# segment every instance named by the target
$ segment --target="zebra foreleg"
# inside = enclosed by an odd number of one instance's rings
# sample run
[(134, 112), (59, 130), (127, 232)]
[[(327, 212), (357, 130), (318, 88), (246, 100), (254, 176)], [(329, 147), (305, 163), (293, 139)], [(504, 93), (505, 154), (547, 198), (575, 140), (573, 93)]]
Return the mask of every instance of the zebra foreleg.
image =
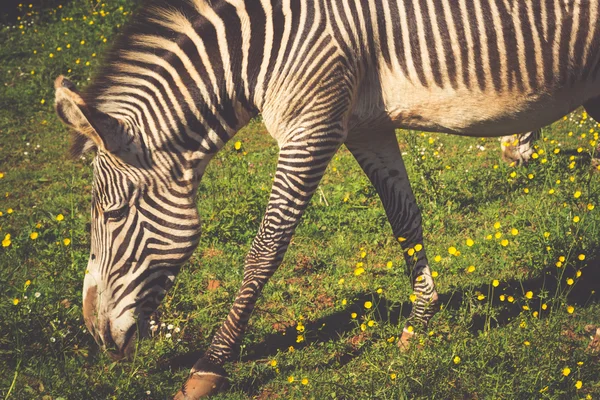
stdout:
[(188, 379), (175, 399), (196, 399), (213, 394), (223, 387), (227, 379), (222, 365), (234, 355), (240, 343), (257, 300), (264, 286), (281, 263), (296, 227), (313, 194), (317, 187), (331, 158), (343, 141), (344, 135), (332, 135), (298, 143), (290, 143), (281, 147), (277, 169), (267, 209), (256, 237), (246, 258), (243, 281), (233, 305), (225, 321), (215, 335), (207, 352), (194, 366)]
[(381, 132), (350, 136), (346, 144), (376, 189), (382, 202), (395, 237), (400, 241), (409, 270), (414, 291), (413, 299), (413, 305), (410, 316), (405, 325), (398, 346), (407, 347), (409, 340), (415, 335), (415, 326), (425, 330), (429, 321), (436, 311), (438, 297), (428, 264), (423, 242), (421, 219), (421, 214), (416, 202), (400, 152), (394, 130), (389, 130)]

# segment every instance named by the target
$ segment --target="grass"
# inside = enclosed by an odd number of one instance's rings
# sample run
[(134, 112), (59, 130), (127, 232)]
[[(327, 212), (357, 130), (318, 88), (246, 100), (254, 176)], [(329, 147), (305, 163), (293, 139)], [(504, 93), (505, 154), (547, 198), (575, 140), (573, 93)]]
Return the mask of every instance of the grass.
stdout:
[[(409, 309), (411, 291), (399, 245), (395, 242), (378, 197), (346, 149), (336, 155), (295, 236), (283, 264), (267, 286), (253, 316), (238, 360), (225, 366), (231, 375), (231, 389), (218, 397), (224, 399), (327, 399), (478, 398), (529, 399), (598, 398), (600, 394), (600, 356), (588, 348), (591, 329), (599, 325), (600, 239), (600, 174), (590, 163), (600, 127), (579, 111), (545, 129), (534, 160), (527, 167), (515, 168), (499, 162), (498, 140), (398, 131), (398, 138), (424, 219), (425, 242), (443, 304), (428, 333), (421, 336), (421, 347), (403, 353), (394, 345)], [(52, 112), (52, 80), (62, 73), (84, 86), (121, 25), (125, 24), (135, 3), (129, 0), (112, 0), (105, 3), (82, 1), (52, 8), (24, 5), (16, 11), (21, 20), (8, 20), (0, 29), (0, 207), (0, 334), (0, 399), (163, 399), (174, 394), (224, 318), (242, 279), (243, 261), (266, 205), (278, 149), (259, 120), (239, 132), (240, 151), (231, 143), (213, 160), (200, 186), (198, 206), (202, 216), (204, 233), (199, 247), (154, 317), (156, 328), (151, 339), (139, 343), (132, 362), (113, 362), (99, 351), (84, 326), (81, 309), (81, 289), (89, 248), (90, 159), (67, 160), (68, 135)]]

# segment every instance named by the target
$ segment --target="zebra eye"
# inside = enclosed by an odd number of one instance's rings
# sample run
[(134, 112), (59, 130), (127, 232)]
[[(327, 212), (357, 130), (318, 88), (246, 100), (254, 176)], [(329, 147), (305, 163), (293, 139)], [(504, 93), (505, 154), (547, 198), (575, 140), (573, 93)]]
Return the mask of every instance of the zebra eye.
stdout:
[(122, 220), (127, 214), (129, 210), (129, 206), (128, 205), (119, 209), (107, 211), (104, 212), (104, 215), (107, 220), (116, 221)]

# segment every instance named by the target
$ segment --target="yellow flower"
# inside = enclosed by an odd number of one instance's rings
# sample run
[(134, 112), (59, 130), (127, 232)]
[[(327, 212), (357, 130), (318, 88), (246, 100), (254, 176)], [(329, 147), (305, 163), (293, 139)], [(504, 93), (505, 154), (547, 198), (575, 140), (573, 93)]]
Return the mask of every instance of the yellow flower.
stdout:
[(547, 192), (550, 194), (554, 194), (555, 192), (555, 190), (553, 189), (551, 189)]
[(534, 311), (532, 314), (534, 318), (537, 318), (539, 314), (537, 311)]
[(388, 269), (393, 267), (393, 263), (392, 261), (388, 261), (386, 265), (386, 266)]
[(365, 251), (362, 251), (360, 255), (361, 258), (365, 258), (367, 254)]
[(468, 238), (466, 241), (466, 245), (470, 247), (474, 245), (474, 241), (472, 239)]
[(402, 237), (398, 237), (398, 241), (402, 243), (402, 242), (406, 241), (406, 238)]
[(53, 58), (54, 56), (53, 52), (52, 54), (51, 52), (49, 55), (49, 58)]
[(395, 373), (391, 373), (390, 375), (390, 379), (393, 380), (395, 380), (397, 376)]
[(407, 254), (410, 256), (413, 256), (415, 254), (415, 250), (414, 248), (410, 248), (407, 250)]
[(461, 360), (459, 356), (455, 356), (453, 359), (454, 364), (458, 364), (456, 365), (460, 364)]
[(495, 230), (496, 229), (499, 229), (501, 226), (500, 222), (496, 222), (494, 225)]
[(27, 287), (31, 284), (31, 280), (26, 280), (25, 283), (25, 287)]
[(521, 307), (523, 308), (522, 309), (526, 311), (528, 311), (530, 309), (529, 306), (525, 305)]
[(296, 341), (298, 343), (300, 343), (304, 341), (304, 336), (302, 335), (298, 335)]
[(573, 220), (574, 223), (578, 223), (580, 221), (580, 217), (579, 216), (575, 216), (573, 219)]
[(15, 211), (11, 208), (8, 208), (7, 210), (7, 214), (11, 214)]
[(533, 297), (533, 293), (532, 291), (528, 291), (527, 293), (526, 291), (525, 297), (528, 299), (532, 299)]
[(381, 294), (383, 293), (383, 289), (382, 288), (378, 288), (376, 292), (376, 293)]
[(277, 362), (276, 360), (272, 360), (270, 363), (270, 364), (272, 367), (276, 367), (277, 366)]
[(410, 333), (412, 333), (414, 331), (414, 327), (411, 325), (410, 325), (405, 329)]
[(351, 317), (352, 319), (356, 319), (357, 317), (357, 313), (353, 312), (352, 314), (351, 312)]
[(549, 232), (544, 232), (544, 234), (543, 234), (545, 238), (547, 238), (551, 235), (550, 234)]
[(530, 346), (530, 342), (529, 341), (525, 341), (524, 344), (526, 346)]
[(15, 306), (19, 304), (20, 300), (18, 298), (14, 298), (13, 301), (13, 305), (15, 305)]
[(2, 244), (3, 247), (7, 247), (11, 245), (11, 236), (10, 234), (6, 234), (5, 238), (3, 239)]
[(579, 254), (578, 259), (581, 261), (585, 260), (585, 254)]
[(301, 381), (302, 385), (307, 385), (309, 382), (307, 378), (303, 378)]
[(45, 104), (45, 99), (41, 99), (40, 102), (40, 104), (43, 104), (41, 105)]
[(86, 44), (85, 43), (85, 40), (81, 40), (80, 43), (82, 45)]
[(64, 218), (63, 214), (59, 214), (56, 216), (56, 220), (59, 221), (65, 220), (64, 219)]
[(234, 149), (239, 151), (241, 148), (242, 143), (240, 141), (236, 141), (234, 144)]
[(32, 232), (30, 235), (30, 239), (33, 240), (37, 239), (39, 235), (38, 232)]
[(515, 173), (514, 171), (510, 173), (510, 177), (513, 178), (515, 178), (517, 176), (516, 171)]
[(574, 284), (574, 280), (572, 278), (568, 278), (566, 282), (568, 286), (569, 285), (573, 285)]
[(360, 267), (355, 269), (354, 274), (355, 276), (359, 276), (365, 272), (364, 268)]
[(509, 242), (507, 239), (505, 239), (501, 241), (501, 245), (505, 247), (508, 246)]
[(4, 173), (2, 172), (0, 172), (0, 179), (4, 178)]
[(439, 262), (441, 261), (441, 257), (440, 255), (436, 255), (434, 259), (435, 262)]
[(566, 376), (570, 376), (569, 375), (571, 372), (570, 368), (566, 367), (562, 370), (562, 375)]
[(591, 211), (596, 207), (592, 204), (590, 202), (587, 206), (587, 208), (590, 212)]
[(414, 246), (414, 250), (418, 252), (422, 250), (423, 246), (421, 244), (417, 244)]
[(373, 304), (372, 303), (371, 301), (367, 301), (364, 303), (364, 307), (367, 309), (371, 309)]
[(342, 285), (345, 281), (345, 279), (344, 278), (340, 278), (338, 282), (339, 285)]
[(581, 192), (580, 191), (576, 191), (574, 194), (574, 198), (579, 198), (581, 196)]
[(477, 297), (477, 298), (479, 301), (483, 301), (486, 297), (485, 295), (481, 294), (480, 293)]
[(287, 379), (287, 380), (289, 383), (293, 383), (294, 382), (294, 378), (293, 376), (289, 376)]
[(514, 236), (518, 235), (519, 231), (518, 229), (514, 228), (511, 229), (511, 234)]
[(66, 239), (63, 239), (63, 243), (65, 246), (69, 246), (71, 242), (72, 241), (68, 238), (64, 238)]
[(417, 295), (413, 293), (413, 295), (412, 293), (409, 297), (410, 301), (414, 303), (416, 301), (417, 297)]
[(545, 303), (541, 305), (542, 310), (546, 310), (548, 306), (547, 305), (546, 303)]
[(475, 266), (472, 265), (467, 268), (467, 273), (471, 273), (475, 271), (476, 267), (475, 269)]
[(454, 246), (452, 246), (448, 248), (448, 250), (449, 254), (454, 255), (456, 254), (457, 250)]
[(527, 327), (527, 325), (526, 321), (522, 321), (520, 324), (520, 328), (524, 328), (523, 329)]
[(434, 278), (438, 277), (438, 275), (439, 275), (437, 271), (432, 271), (431, 276)]
[(498, 287), (500, 282), (497, 280), (493, 280), (492, 284), (494, 287)]
[(505, 295), (503, 295), (503, 294), (499, 296), (500, 301), (503, 301), (501, 302), (505, 301), (506, 298)]
[(572, 306), (568, 306), (567, 308), (567, 312), (570, 314), (572, 314), (574, 311), (576, 309)]
[(577, 390), (581, 389), (582, 385), (583, 385), (582, 382), (583, 381), (578, 380), (577, 382), (576, 380), (575, 386)]
[(576, 273), (576, 277), (579, 278), (582, 274), (581, 270), (577, 270)]
[(362, 323), (360, 326), (361, 331), (365, 331), (367, 327), (366, 324)]
[(367, 324), (369, 327), (373, 327), (376, 323), (375, 321), (371, 320), (370, 319), (367, 323)]
[(494, 236), (498, 239), (501, 237), (502, 237), (502, 233), (500, 232), (496, 232)]
[(530, 174), (532, 173), (528, 174), (528, 179), (530, 179), (530, 180), (534, 178), (534, 174)]
[(514, 302), (514, 297), (512, 296), (508, 296), (507, 300), (511, 303)]
[(525, 188), (523, 189), (524, 193), (528, 194), (530, 190), (528, 189), (530, 188)]

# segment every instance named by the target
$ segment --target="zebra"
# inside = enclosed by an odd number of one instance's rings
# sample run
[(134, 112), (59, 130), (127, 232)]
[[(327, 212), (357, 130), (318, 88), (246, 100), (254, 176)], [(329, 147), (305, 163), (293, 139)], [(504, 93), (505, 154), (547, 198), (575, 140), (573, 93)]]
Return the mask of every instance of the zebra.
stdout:
[(345, 144), (377, 190), (408, 267), (416, 298), (398, 344), (406, 347), (419, 329), (424, 329), (435, 312), (438, 298), (423, 243), (422, 218), (413, 194), (395, 134), (397, 128), (489, 137), (536, 130), (582, 105), (592, 117), (600, 118), (600, 6), (597, 1), (553, 0), (415, 0), (278, 0), (173, 0), (169, 5), (147, 4), (117, 40), (102, 70), (82, 94), (62, 75), (55, 80), (55, 109), (61, 120), (75, 131), (71, 152), (75, 157), (94, 149), (91, 249), (83, 286), (83, 314), (86, 325), (98, 343), (118, 358), (127, 356), (180, 269), (199, 243), (200, 223), (195, 202), (197, 187), (209, 161), (241, 128), (260, 113), (280, 152), (267, 209), (246, 257), (242, 285), (226, 318), (203, 357), (196, 362), (176, 399), (196, 399), (218, 391), (228, 382), (223, 364), (234, 356), (261, 290), (282, 261), (293, 234), (334, 153)]

